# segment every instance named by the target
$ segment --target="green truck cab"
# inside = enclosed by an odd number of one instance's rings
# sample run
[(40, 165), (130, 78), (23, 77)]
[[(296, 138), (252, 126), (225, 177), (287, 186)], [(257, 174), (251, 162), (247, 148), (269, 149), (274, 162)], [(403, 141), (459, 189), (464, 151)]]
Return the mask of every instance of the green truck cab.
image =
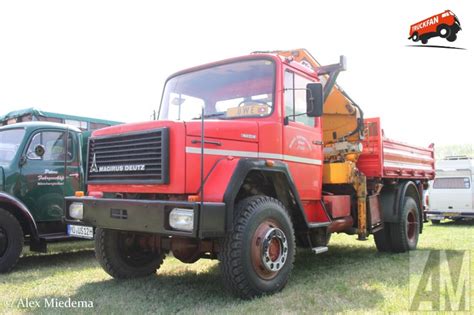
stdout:
[[(84, 177), (86, 140), (90, 132), (67, 124), (51, 122), (33, 121), (29, 122), (18, 122), (0, 127), (0, 273), (8, 272), (15, 266), (21, 254), (24, 244), (28, 244), (31, 251), (45, 252), (48, 242), (74, 239), (68, 236), (66, 225), (63, 221), (64, 209), (64, 197), (74, 195), (75, 191), (84, 191)], [(118, 123), (111, 121), (109, 125)]]

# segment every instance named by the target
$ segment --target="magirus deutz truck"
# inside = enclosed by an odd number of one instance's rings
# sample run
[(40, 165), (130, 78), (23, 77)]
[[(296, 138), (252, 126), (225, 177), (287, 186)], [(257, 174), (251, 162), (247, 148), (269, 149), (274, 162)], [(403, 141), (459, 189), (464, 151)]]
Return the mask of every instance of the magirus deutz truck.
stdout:
[(311, 248), (316, 255), (325, 252), (332, 232), (354, 234), (363, 241), (373, 233), (377, 250), (387, 252), (404, 252), (415, 249), (422, 229), (422, 193), (434, 175), (433, 147), (421, 148), (385, 138), (378, 118), (365, 119), (362, 110), (336, 83), (337, 75), (347, 67), (343, 56), (337, 64), (322, 66), (304, 49), (290, 51), (258, 52), (181, 71), (169, 77), (164, 88), (158, 120), (110, 127), (96, 131), (89, 140), (87, 175), (88, 196), (68, 197), (66, 219), (70, 225), (96, 227), (95, 242), (96, 255), (104, 270), (117, 279), (154, 275), (168, 252), (184, 263), (193, 263), (202, 258), (219, 259), (225, 284), (239, 297), (248, 298), (276, 292), (285, 287), (293, 267), (296, 246)]

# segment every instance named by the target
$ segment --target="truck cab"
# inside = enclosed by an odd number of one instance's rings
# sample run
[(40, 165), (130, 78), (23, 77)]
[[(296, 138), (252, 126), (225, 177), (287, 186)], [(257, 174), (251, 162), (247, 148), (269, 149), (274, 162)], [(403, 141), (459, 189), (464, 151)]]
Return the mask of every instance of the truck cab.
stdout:
[(84, 178), (82, 162), (82, 132), (77, 128), (58, 123), (44, 122), (26, 122), (0, 127), (0, 272), (7, 272), (15, 265), (21, 253), (25, 239), (29, 244), (31, 249), (37, 251), (46, 251), (46, 241), (69, 239), (62, 219), (64, 215), (64, 197), (73, 195), (75, 191), (84, 189)]

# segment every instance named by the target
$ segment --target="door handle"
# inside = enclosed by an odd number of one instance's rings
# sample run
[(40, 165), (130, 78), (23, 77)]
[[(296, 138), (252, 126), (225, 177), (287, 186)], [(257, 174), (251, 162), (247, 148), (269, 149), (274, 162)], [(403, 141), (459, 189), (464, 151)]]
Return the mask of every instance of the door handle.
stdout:
[(311, 142), (315, 145), (323, 145), (323, 141), (319, 140), (314, 140)]
[[(217, 141), (204, 140), (205, 145), (206, 144), (210, 144), (220, 146), (223, 144), (221, 142)], [(191, 143), (193, 144), (202, 143), (202, 141), (200, 140), (192, 140)]]

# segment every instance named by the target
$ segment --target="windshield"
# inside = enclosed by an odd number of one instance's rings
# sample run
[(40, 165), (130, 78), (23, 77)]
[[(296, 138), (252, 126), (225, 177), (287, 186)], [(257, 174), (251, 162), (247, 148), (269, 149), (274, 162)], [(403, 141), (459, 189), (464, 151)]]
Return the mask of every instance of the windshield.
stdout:
[(228, 119), (246, 117), (260, 117), (269, 115), (272, 111), (274, 102), (273, 97), (275, 65), (271, 60), (250, 60), (221, 65), (176, 76), (167, 81), (164, 92), (159, 115), (159, 120), (192, 120), (201, 118), (201, 108), (204, 107), (204, 117), (210, 119)]
[(23, 138), (25, 131), (24, 129), (11, 129), (7, 130), (0, 131), (0, 163), (7, 163), (11, 162), (14, 158)]

